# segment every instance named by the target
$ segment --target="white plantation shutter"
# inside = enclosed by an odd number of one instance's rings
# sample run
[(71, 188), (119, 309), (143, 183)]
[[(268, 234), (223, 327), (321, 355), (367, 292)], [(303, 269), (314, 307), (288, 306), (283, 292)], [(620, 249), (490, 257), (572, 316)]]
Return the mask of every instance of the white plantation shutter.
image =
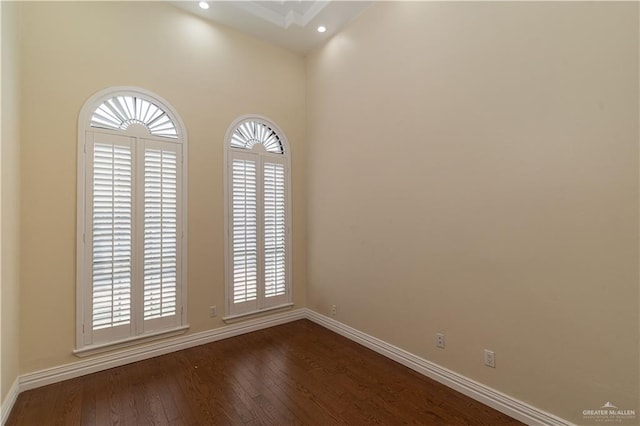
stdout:
[(265, 298), (284, 295), (286, 291), (285, 266), (286, 233), (285, 186), (285, 166), (281, 164), (265, 161), (263, 165), (264, 233), (264, 268)]
[(290, 251), (288, 185), (288, 158), (285, 140), (274, 125), (262, 119), (252, 119), (240, 120), (227, 134), (226, 152), (227, 172), (226, 202), (228, 213), (225, 217), (227, 232), (226, 266), (227, 288), (227, 315), (232, 316), (255, 312), (269, 308), (287, 305), (291, 303), (289, 255)]
[(186, 141), (183, 127), (175, 112), (167, 110), (160, 99), (134, 87), (100, 93), (86, 103), (82, 110), (79, 130), (78, 185), (78, 307), (77, 353), (97, 351), (114, 344), (186, 329), (185, 297), (186, 227), (185, 217), (186, 177), (185, 163)]
[(179, 183), (179, 160), (175, 145), (146, 141), (144, 151), (144, 265), (143, 280), (144, 320), (160, 318), (176, 315), (177, 311), (178, 269), (178, 204), (177, 191)]
[(241, 158), (233, 158), (232, 165), (232, 243), (233, 247), (232, 254), (233, 276), (233, 303), (237, 305), (243, 304), (244, 310), (251, 310), (257, 307), (258, 275), (258, 253), (257, 170), (256, 158), (237, 156)]
[(96, 141), (92, 149), (93, 177), (89, 209), (93, 225), (90, 235), (92, 239), (92, 303), (93, 307), (92, 320), (93, 330), (130, 325), (132, 272), (132, 154), (130, 138), (108, 135), (96, 135)]

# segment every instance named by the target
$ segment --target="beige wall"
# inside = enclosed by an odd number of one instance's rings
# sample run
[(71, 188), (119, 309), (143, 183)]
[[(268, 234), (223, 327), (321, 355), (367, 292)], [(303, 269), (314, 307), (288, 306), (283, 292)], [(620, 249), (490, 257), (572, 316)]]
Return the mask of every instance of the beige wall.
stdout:
[[(638, 371), (638, 3), (474, 3), (389, 2), (376, 4), (308, 59), (308, 305), (326, 315), (335, 303), (339, 320), (503, 392), (575, 422), (584, 423), (581, 410), (598, 408), (608, 401), (639, 412)], [(483, 366), (482, 348), (495, 350), (497, 369)], [(433, 341), (436, 332), (446, 333), (447, 349), (435, 349)]]
[(19, 86), (18, 9), (15, 3), (2, 2), (2, 46), (1, 95), (2, 101), (0, 158), (1, 156), (1, 219), (0, 226), (1, 232), (0, 265), (1, 273), (0, 290), (2, 294), (1, 302), (0, 335), (0, 403), (4, 401), (19, 372), (19, 283), (20, 265), (19, 261), (20, 243), (20, 171)]
[(188, 304), (190, 332), (198, 332), (222, 326), (221, 318), (208, 318), (208, 306), (215, 305), (223, 312), (223, 138), (228, 125), (241, 114), (256, 113), (270, 117), (283, 129), (292, 147), (293, 177), (293, 287), (295, 307), (305, 307), (306, 278), (304, 165), (305, 159), (305, 71), (303, 58), (234, 31), (213, 25), (166, 4), (121, 2), (107, 3), (22, 3), (21, 47), (22, 63), (22, 237), (20, 371), (25, 373), (76, 361), (71, 352), (75, 347), (76, 182), (77, 116), (85, 100), (100, 89), (120, 85), (140, 86), (165, 98), (182, 116), (189, 135), (188, 276)]

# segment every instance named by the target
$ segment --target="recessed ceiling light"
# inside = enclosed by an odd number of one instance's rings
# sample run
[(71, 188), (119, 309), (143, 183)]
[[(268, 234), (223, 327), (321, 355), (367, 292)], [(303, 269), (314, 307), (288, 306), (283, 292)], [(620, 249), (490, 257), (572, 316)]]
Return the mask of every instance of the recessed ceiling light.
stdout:
[(210, 6), (209, 5), (206, 1), (200, 1), (199, 3), (199, 7), (206, 10), (207, 8), (208, 10)]
[(327, 28), (324, 26), (319, 26), (317, 29), (318, 32), (322, 33), (326, 32)]

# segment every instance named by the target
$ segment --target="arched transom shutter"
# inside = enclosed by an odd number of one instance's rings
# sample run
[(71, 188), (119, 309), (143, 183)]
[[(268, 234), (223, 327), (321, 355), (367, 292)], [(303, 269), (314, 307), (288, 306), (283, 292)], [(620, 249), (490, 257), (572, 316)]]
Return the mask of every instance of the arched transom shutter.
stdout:
[(91, 119), (91, 127), (119, 130), (125, 130), (132, 124), (139, 124), (146, 127), (151, 135), (173, 138), (177, 138), (178, 134), (175, 124), (167, 112), (166, 112), (152, 101), (133, 95), (122, 95), (118, 96), (114, 96), (106, 100), (94, 110)]
[(284, 148), (281, 140), (277, 133), (266, 123), (259, 122), (255, 120), (248, 120), (236, 126), (232, 134), (230, 145), (235, 148), (250, 149), (256, 144), (262, 145), (267, 152), (278, 154), (284, 154)]

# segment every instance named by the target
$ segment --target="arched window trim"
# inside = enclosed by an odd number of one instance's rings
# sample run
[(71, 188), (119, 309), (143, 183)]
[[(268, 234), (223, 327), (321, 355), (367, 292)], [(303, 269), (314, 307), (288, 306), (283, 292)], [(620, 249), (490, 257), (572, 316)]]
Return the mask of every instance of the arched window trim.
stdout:
[[(79, 356), (86, 356), (161, 338), (184, 333), (189, 327), (187, 321), (187, 246), (188, 224), (187, 220), (188, 156), (188, 137), (185, 125), (180, 116), (165, 99), (147, 90), (131, 86), (114, 86), (100, 91), (89, 97), (82, 106), (78, 118), (77, 191), (77, 236), (76, 301), (76, 348), (73, 352)], [(86, 218), (87, 171), (87, 138), (88, 132), (126, 136), (170, 142), (181, 148), (181, 182), (177, 189), (181, 200), (180, 241), (181, 249), (178, 254), (182, 264), (179, 275), (181, 281), (179, 302), (179, 326), (167, 329), (135, 335), (112, 342), (87, 343), (86, 333), (87, 297), (86, 283), (87, 265), (85, 241), (85, 232), (88, 225)], [(133, 96), (147, 100), (163, 110), (174, 124), (176, 131), (175, 137), (168, 137), (151, 133), (148, 127), (141, 125), (131, 125), (124, 129), (110, 129), (91, 126), (93, 112), (107, 100), (116, 96)]]
[[(274, 121), (261, 115), (250, 114), (241, 116), (234, 120), (227, 129), (224, 140), (224, 168), (225, 248), (224, 252), (225, 264), (225, 316), (222, 320), (230, 320), (249, 315), (292, 306), (293, 297), (292, 274), (292, 240), (291, 233), (292, 225), (291, 202), (291, 151), (286, 135)], [(253, 309), (235, 309), (233, 299), (233, 273), (232, 208), (231, 191), (232, 179), (232, 158), (245, 158), (249, 156), (257, 156), (260, 164), (270, 160), (284, 165), (285, 193), (286, 241), (285, 268), (286, 294), (282, 297), (274, 298), (277, 303), (264, 303), (264, 287), (258, 296), (257, 307)], [(258, 143), (254, 144), (249, 148), (241, 148), (232, 144), (232, 137), (237, 128), (243, 124), (252, 121), (265, 125), (276, 133), (283, 150), (278, 152), (269, 151)], [(258, 191), (259, 197), (262, 193), (261, 187)], [(259, 253), (259, 257), (264, 255)]]

